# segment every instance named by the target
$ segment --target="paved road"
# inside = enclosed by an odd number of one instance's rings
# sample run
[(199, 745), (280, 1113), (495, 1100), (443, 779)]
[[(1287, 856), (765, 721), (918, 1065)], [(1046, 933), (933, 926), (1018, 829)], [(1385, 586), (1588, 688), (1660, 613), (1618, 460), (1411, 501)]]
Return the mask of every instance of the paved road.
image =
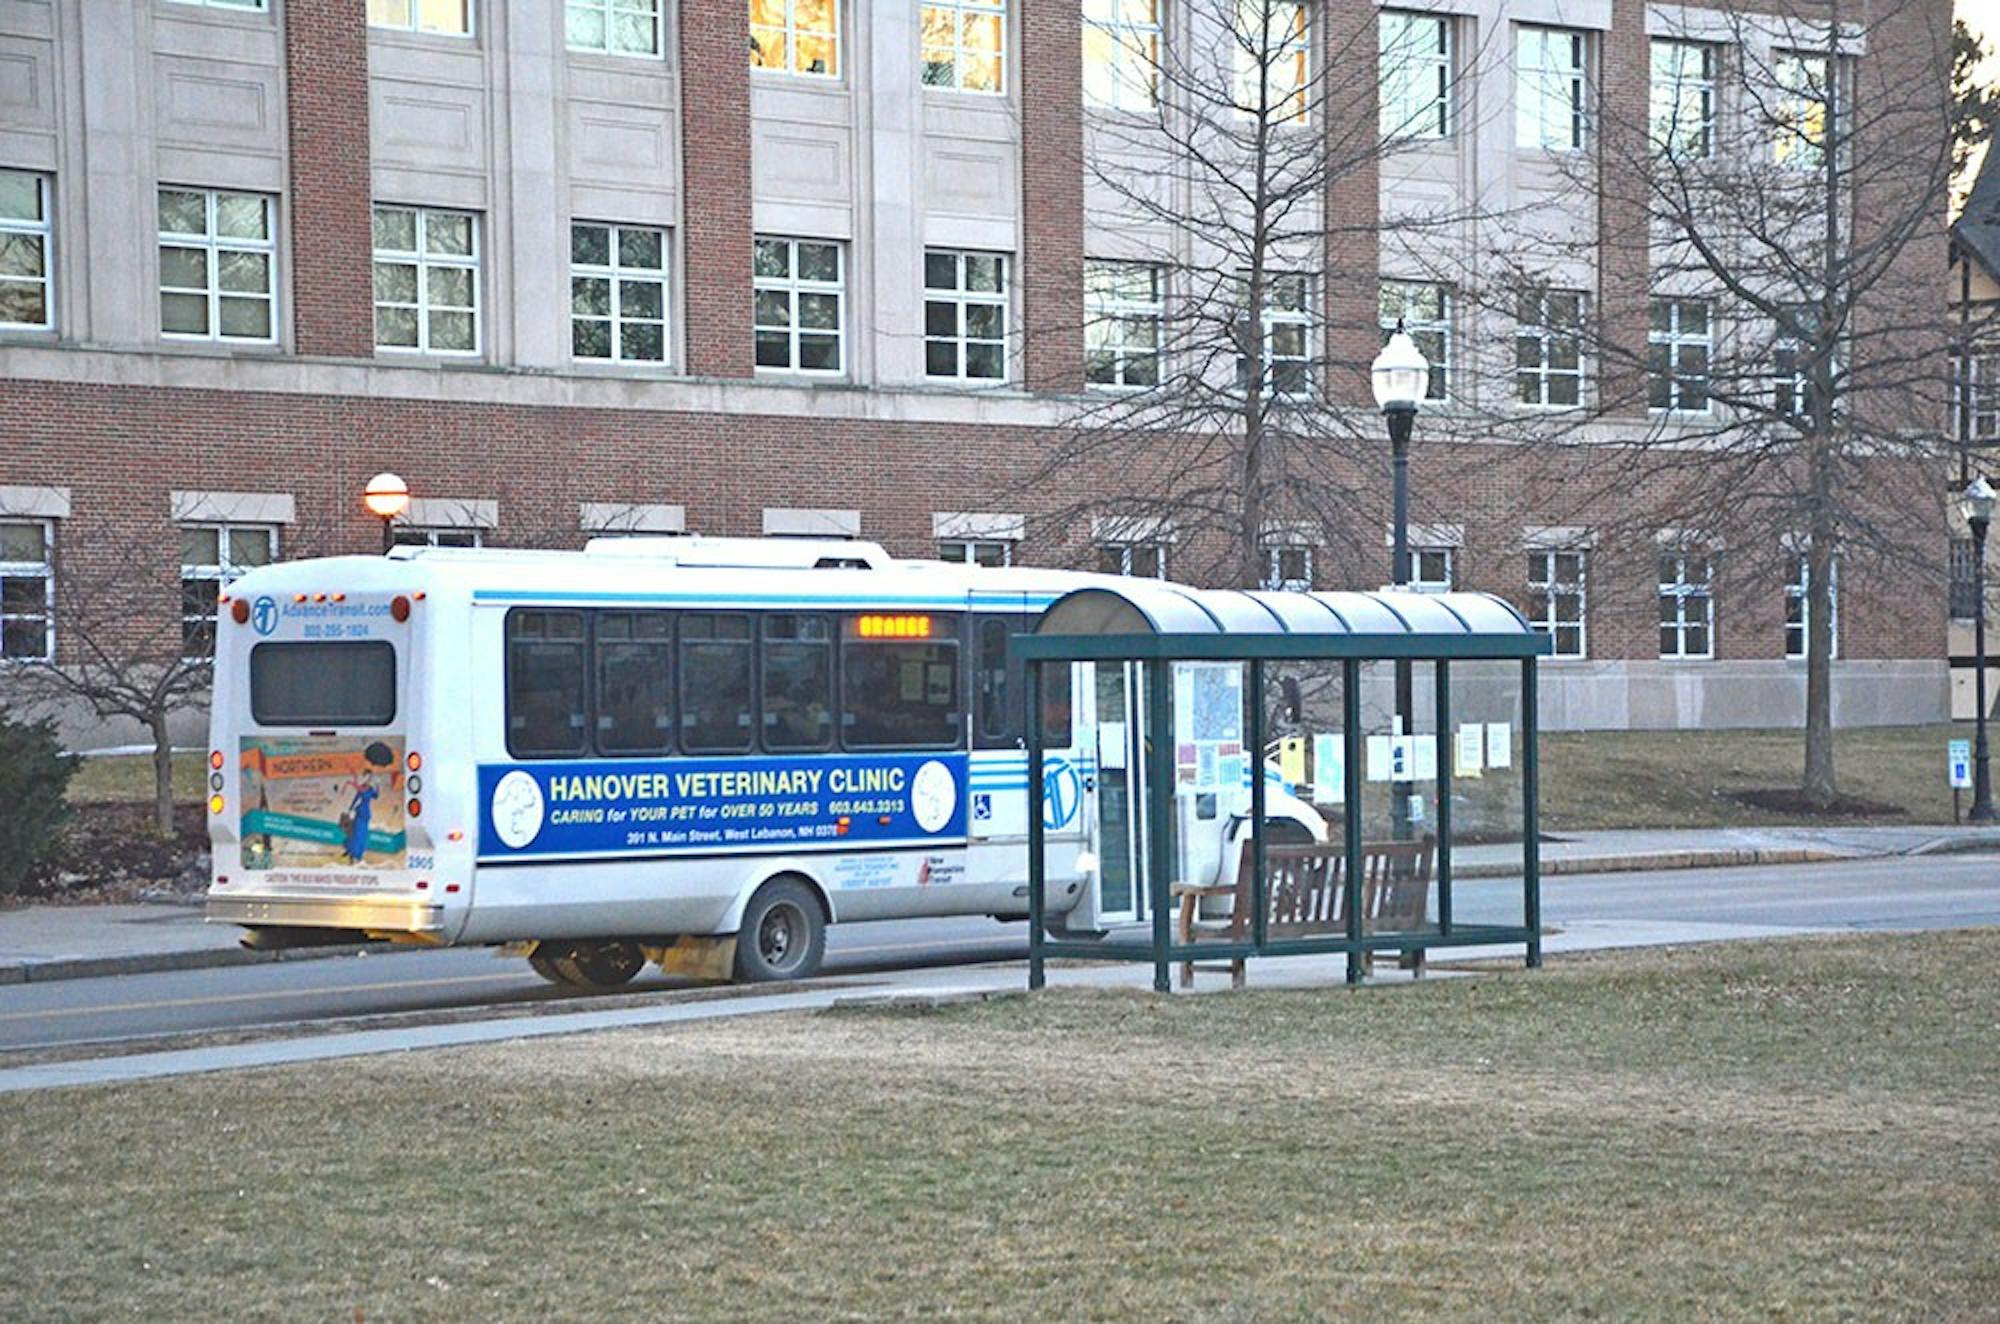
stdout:
[[(503, 960), (482, 949), (354, 957), (0, 987), (0, 1050), (292, 1023), (333, 1018), (560, 1000), (583, 1002), (592, 995), (550, 988), (517, 960)], [(1912, 929), (2000, 924), (2000, 856), (1941, 856), (1785, 866), (1552, 878), (1543, 885), (1543, 914), (1547, 924), (1634, 920), (1857, 929)], [(1015, 959), (1026, 953), (1025, 925), (966, 919), (844, 926), (831, 931), (826, 970), (837, 973), (927, 964)], [(1456, 914), (1465, 921), (1519, 921), (1518, 884), (1478, 880), (1457, 885)], [(666, 980), (648, 975), (629, 988), (670, 988)]]

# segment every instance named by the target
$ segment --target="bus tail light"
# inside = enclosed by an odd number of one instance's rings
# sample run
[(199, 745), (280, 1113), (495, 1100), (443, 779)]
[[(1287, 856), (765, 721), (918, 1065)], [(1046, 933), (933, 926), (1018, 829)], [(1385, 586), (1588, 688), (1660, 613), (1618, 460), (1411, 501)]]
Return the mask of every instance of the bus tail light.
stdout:
[(225, 805), (224, 797), (219, 794), (213, 794), (209, 800), (209, 808), (212, 815), (222, 815)]
[(407, 803), (407, 813), (410, 818), (416, 818), (420, 816), (422, 811), (422, 805), (420, 799), (412, 798)]
[(421, 769), (423, 762), (421, 753), (413, 750), (407, 756), (407, 767), (410, 772), (415, 773)]
[(233, 620), (240, 625), (248, 623), (250, 616), (250, 604), (246, 599), (237, 598), (230, 605), (230, 613)]
[(411, 606), (410, 599), (399, 594), (391, 600), (390, 611), (393, 619), (399, 624), (407, 621), (411, 612)]
[(223, 768), (225, 760), (223, 753), (218, 750), (213, 750), (209, 757), (209, 765), (211, 769), (219, 771)]

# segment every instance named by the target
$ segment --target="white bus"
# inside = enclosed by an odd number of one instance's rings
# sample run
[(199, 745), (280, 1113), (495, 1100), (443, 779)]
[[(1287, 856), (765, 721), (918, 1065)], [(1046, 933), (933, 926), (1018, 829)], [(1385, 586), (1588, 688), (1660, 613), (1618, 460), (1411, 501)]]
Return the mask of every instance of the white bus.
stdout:
[[(548, 979), (591, 988), (621, 985), (653, 959), (669, 970), (751, 980), (806, 977), (819, 966), (827, 923), (927, 916), (1027, 917), (1027, 766), (1022, 675), (1005, 646), (1060, 594), (1104, 579), (1079, 573), (894, 560), (873, 544), (826, 539), (598, 539), (581, 552), (398, 548), (389, 556), (290, 561), (249, 572), (220, 601), (208, 778), (213, 867), (208, 919), (244, 926), (248, 946), (279, 947), (378, 938), (434, 945), (509, 945)], [(1081, 665), (1049, 685), (1044, 707), (1049, 922), (1077, 933), (1147, 919), (1137, 865), (1147, 841), (1134, 790), (1142, 725), (1136, 668)], [(1239, 823), (1210, 802), (1174, 834), (1184, 876), (1213, 876)], [(1325, 835), (1312, 809), (1274, 790), (1266, 812)]]

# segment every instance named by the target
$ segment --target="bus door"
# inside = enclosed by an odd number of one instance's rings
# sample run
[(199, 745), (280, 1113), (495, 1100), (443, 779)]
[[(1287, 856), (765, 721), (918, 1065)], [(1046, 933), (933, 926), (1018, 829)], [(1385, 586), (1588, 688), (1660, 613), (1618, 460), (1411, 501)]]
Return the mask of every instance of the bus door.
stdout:
[(1091, 666), (1095, 719), (1097, 777), (1093, 825), (1098, 863), (1095, 908), (1099, 925), (1142, 922), (1149, 916), (1141, 880), (1145, 876), (1147, 807), (1143, 792), (1145, 711), (1143, 663), (1099, 663)]

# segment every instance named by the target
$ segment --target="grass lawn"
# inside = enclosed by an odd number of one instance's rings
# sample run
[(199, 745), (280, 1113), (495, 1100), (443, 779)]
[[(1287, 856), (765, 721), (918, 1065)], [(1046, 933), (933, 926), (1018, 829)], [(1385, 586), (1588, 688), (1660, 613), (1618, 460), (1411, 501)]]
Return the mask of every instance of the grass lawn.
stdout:
[(1691, 1317), (1994, 1318), (2000, 1310), (1999, 931), (1720, 946), (1558, 961), (1546, 971), (1319, 993), (1264, 991), (1191, 998), (1065, 992), (930, 1012), (850, 1012), (635, 1031), (99, 1089), (10, 1096), (0, 1106), (0, 1199), (14, 1214), (0, 1248), (0, 1317), (589, 1318), (631, 1314), (728, 1319), (918, 1318)]
[[(123, 755), (82, 758), (69, 786), (68, 798), (74, 805), (114, 802), (151, 802), (154, 794), (154, 777), (152, 760), (150, 754), (134, 756)], [(198, 751), (183, 751), (173, 755), (173, 780), (175, 799), (182, 804), (198, 804), (206, 797), (204, 756)]]

